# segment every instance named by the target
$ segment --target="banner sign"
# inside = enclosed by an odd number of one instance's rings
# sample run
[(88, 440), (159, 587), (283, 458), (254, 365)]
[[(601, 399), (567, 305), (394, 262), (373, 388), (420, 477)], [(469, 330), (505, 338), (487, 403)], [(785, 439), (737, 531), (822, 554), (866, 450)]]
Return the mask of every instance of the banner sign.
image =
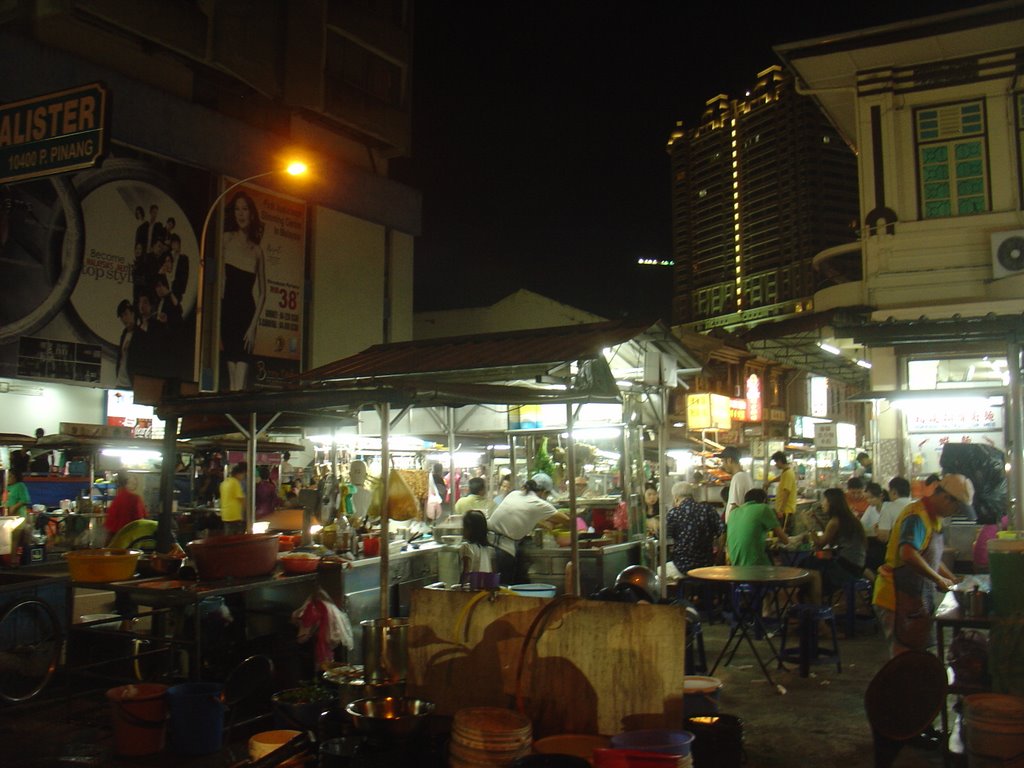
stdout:
[(251, 185), (244, 185), (230, 193), (222, 206), (223, 226), (220, 242), (219, 275), (220, 294), (218, 327), (219, 331), (220, 390), (240, 390), (271, 386), (299, 372), (303, 345), (306, 207), (304, 202)]
[(99, 83), (93, 84), (0, 106), (0, 184), (85, 168), (93, 166), (104, 151), (106, 91)]

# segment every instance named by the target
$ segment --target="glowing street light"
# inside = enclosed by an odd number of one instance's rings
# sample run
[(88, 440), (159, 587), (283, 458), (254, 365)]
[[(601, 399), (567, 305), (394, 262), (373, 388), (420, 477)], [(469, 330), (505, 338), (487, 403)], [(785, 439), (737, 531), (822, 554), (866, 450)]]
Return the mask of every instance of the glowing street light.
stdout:
[(210, 205), (203, 222), (199, 244), (199, 253), (198, 276), (199, 286), (196, 310), (196, 326), (198, 334), (195, 352), (194, 369), (199, 385), (200, 391), (218, 391), (218, 373), (215, 362), (210, 359), (212, 351), (215, 347), (217, 328), (213, 327), (208, 329), (204, 327), (205, 294), (206, 246), (209, 226), (214, 214), (224, 199), (237, 188), (259, 179), (283, 173), (296, 177), (305, 175), (308, 171), (307, 163), (297, 160), (292, 160), (284, 167), (256, 174), (242, 179), (230, 185), (219, 194)]

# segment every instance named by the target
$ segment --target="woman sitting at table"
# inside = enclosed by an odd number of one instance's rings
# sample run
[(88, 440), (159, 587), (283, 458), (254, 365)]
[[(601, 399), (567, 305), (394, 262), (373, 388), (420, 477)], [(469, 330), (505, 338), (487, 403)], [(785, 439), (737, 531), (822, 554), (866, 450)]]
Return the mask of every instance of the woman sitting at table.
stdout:
[(822, 502), (822, 508), (828, 519), (824, 531), (818, 534), (814, 543), (817, 549), (823, 553), (827, 550), (831, 557), (820, 556), (807, 560), (804, 565), (811, 573), (808, 598), (811, 603), (820, 603), (823, 594), (830, 595), (840, 589), (848, 582), (863, 577), (866, 551), (866, 536), (862, 525), (847, 503), (845, 493), (839, 488), (830, 488), (825, 490)]

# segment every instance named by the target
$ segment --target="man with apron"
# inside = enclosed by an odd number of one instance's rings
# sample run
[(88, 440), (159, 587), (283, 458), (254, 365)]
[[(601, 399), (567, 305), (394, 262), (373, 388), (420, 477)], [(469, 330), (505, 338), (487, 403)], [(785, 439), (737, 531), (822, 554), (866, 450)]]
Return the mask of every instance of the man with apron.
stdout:
[(880, 568), (875, 583), (873, 601), (890, 645), (890, 653), (894, 656), (909, 650), (927, 651), (935, 642), (933, 612), (936, 605), (936, 590), (945, 592), (955, 583), (956, 577), (942, 562), (943, 543), (942, 520), (957, 514), (972, 516), (973, 485), (969, 478), (958, 474), (949, 474), (941, 479), (934, 494), (911, 503), (901, 512), (894, 525), (887, 544), (885, 562)]

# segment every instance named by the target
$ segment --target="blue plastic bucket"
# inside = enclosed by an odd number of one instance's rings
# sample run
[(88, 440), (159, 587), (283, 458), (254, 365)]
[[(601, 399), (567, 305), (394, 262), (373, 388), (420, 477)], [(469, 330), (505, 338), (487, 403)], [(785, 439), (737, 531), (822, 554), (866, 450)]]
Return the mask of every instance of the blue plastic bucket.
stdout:
[(703, 676), (685, 676), (683, 685), (684, 701), (684, 713), (686, 717), (717, 714), (719, 710), (719, 700), (722, 683), (718, 678)]
[(622, 732), (611, 737), (611, 748), (616, 749), (622, 749), (673, 755), (680, 757), (685, 757), (689, 755), (694, 736), (691, 732), (660, 729), (646, 729)]
[(535, 583), (513, 584), (510, 588), (514, 593), (525, 596), (551, 598), (555, 597), (557, 593), (557, 589), (556, 585)]
[(206, 755), (217, 751), (222, 747), (224, 714), (223, 685), (215, 683), (187, 683), (171, 687), (167, 691), (167, 700), (170, 716), (169, 746), (174, 752), (184, 755)]

